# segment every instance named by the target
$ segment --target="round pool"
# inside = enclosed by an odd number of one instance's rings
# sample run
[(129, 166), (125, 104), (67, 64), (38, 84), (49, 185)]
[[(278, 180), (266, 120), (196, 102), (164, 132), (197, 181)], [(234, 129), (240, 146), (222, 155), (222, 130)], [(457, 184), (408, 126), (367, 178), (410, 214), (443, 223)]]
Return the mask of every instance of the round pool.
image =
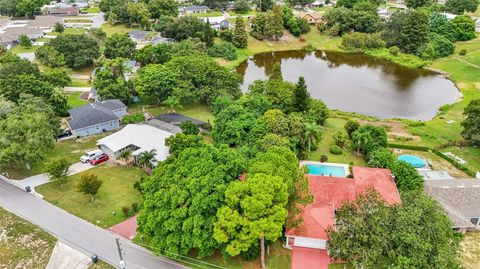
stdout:
[(403, 161), (411, 165), (416, 168), (422, 168), (426, 166), (426, 161), (419, 157), (412, 155), (400, 155), (398, 158), (399, 161)]

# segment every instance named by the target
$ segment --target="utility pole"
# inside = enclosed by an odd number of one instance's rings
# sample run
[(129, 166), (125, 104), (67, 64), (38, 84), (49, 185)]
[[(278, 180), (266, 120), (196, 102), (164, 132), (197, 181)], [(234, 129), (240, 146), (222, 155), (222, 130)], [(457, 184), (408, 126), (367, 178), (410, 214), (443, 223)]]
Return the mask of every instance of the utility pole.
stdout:
[(117, 247), (120, 259), (119, 266), (120, 264), (120, 269), (126, 269), (126, 265), (124, 260), (123, 257), (122, 251), (119, 239), (117, 236), (116, 241)]

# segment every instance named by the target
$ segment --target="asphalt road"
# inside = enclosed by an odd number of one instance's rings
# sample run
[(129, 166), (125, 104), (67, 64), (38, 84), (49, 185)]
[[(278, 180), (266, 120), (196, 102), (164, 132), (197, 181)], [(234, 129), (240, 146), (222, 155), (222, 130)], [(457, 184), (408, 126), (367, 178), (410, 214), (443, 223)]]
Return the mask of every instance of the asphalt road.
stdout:
[[(51, 204), (8, 183), (0, 177), (0, 206), (20, 216), (47, 231), (55, 235), (73, 247), (87, 254), (95, 253), (103, 260), (113, 265), (119, 266), (119, 255), (117, 249), (115, 240), (118, 236), (107, 230), (102, 229), (59, 208)], [(126, 269), (155, 269), (159, 268), (166, 269), (181, 269), (188, 268), (172, 261), (155, 256), (149, 251), (123, 238), (120, 240), (125, 255)]]

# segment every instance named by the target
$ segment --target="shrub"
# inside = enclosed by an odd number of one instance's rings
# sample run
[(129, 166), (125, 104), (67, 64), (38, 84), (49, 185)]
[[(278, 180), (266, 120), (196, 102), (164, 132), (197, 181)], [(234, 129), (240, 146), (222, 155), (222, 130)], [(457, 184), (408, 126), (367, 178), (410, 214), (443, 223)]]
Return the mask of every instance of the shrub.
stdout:
[(200, 130), (199, 130), (198, 126), (191, 121), (184, 121), (186, 122), (182, 122), (179, 126), (182, 130), (182, 132), (186, 135), (195, 135), (199, 134)]
[(145, 121), (145, 116), (141, 113), (138, 113), (130, 115), (125, 115), (122, 119), (122, 121), (124, 124), (137, 123)]
[(352, 133), (356, 131), (360, 126), (360, 124), (357, 120), (353, 119), (349, 119), (346, 123), (344, 127), (345, 130), (350, 138), (352, 138)]
[(59, 33), (63, 33), (65, 29), (64, 25), (62, 23), (58, 22), (56, 23), (55, 23), (54, 27), (54, 31)]
[(389, 48), (389, 53), (395, 56), (399, 54), (400, 53), (400, 49), (396, 46), (393, 46)]
[(320, 33), (324, 33), (327, 29), (326, 25), (324, 23), (320, 23), (317, 25), (317, 29)]
[(127, 216), (129, 215), (130, 207), (128, 206), (123, 206), (121, 209), (123, 214), (125, 215), (123, 216)]
[(447, 56), (453, 54), (454, 50), (454, 46), (452, 42), (446, 38), (440, 35), (435, 33), (431, 33), (428, 38), (428, 42), (422, 45), (419, 50), (420, 57), (424, 59), (429, 59), (431, 60)]
[(332, 138), (334, 139), (336, 145), (342, 148), (344, 147), (347, 139), (347, 135), (343, 132), (341, 131), (337, 131), (337, 132), (333, 134)]
[(233, 42), (234, 34), (233, 30), (229, 29), (227, 29), (219, 32), (219, 37), (223, 40), (227, 42)]
[(216, 44), (212, 45), (208, 50), (208, 54), (213, 57), (218, 57), (223, 58), (230, 61), (236, 59), (237, 57), (236, 48), (232, 43), (228, 42), (222, 42), (224, 43)]
[(326, 162), (328, 161), (328, 157), (326, 155), (322, 154), (320, 158), (320, 162), (323, 162), (321, 163)]
[(331, 145), (330, 148), (330, 153), (335, 154), (333, 155), (338, 155), (342, 154), (342, 150), (339, 146), (335, 145)]
[(462, 49), (461, 51), (460, 49), (459, 55), (464, 56), (466, 55), (467, 51), (466, 49)]
[(356, 32), (355, 33), (344, 35), (342, 38), (342, 44), (345, 48), (350, 49), (360, 49), (381, 48), (385, 47), (385, 43), (380, 36), (380, 34), (372, 34)]
[(389, 168), (393, 166), (393, 165), (397, 160), (395, 156), (392, 152), (387, 149), (377, 149), (369, 154), (368, 159), (368, 166), (372, 167), (381, 168)]
[(137, 202), (133, 202), (131, 205), (131, 209), (133, 213), (137, 212), (139, 208), (138, 205), (138, 203)]

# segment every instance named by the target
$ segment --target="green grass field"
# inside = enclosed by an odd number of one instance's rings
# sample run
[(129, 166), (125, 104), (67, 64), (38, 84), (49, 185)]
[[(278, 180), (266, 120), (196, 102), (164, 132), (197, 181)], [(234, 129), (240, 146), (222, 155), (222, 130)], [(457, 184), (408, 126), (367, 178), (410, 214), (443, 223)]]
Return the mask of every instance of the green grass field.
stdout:
[(9, 212), (0, 207), (0, 268), (10, 269), (23, 268), (45, 268), (48, 262), (56, 242), (56, 238), (32, 224)]
[(134, 29), (139, 29), (137, 28), (130, 28), (125, 25), (122, 24), (112, 25), (108, 23), (106, 23), (101, 26), (101, 29), (105, 31), (108, 37), (116, 33), (127, 33)]
[(67, 103), (69, 108), (72, 108), (84, 105), (85, 104), (89, 103), (88, 101), (80, 98), (80, 94), (81, 96), (82, 92), (70, 92), (66, 94), (68, 95)]
[[(133, 184), (145, 173), (138, 168), (130, 167), (114, 166), (108, 163), (94, 168), (82, 173), (71, 176), (67, 179), (65, 184), (61, 188), (57, 182), (49, 183), (36, 188), (36, 191), (43, 195), (44, 199), (55, 205), (60, 207), (73, 214), (99, 226), (106, 228), (114, 225), (124, 220), (129, 216), (125, 216), (120, 209), (124, 206), (129, 206), (134, 202), (139, 202), (139, 192), (133, 188)], [(96, 198), (97, 202), (92, 202), (90, 197), (80, 193), (75, 189), (82, 175), (88, 173), (95, 173), (103, 183)]]
[(199, 18), (212, 17), (217, 17), (222, 16), (222, 13), (219, 11), (212, 11), (205, 13), (189, 14), (186, 16), (191, 16)]
[(41, 46), (33, 46), (29, 48), (26, 48), (22, 46), (18, 45), (8, 50), (14, 54), (25, 53), (31, 53), (37, 51), (35, 50)]

